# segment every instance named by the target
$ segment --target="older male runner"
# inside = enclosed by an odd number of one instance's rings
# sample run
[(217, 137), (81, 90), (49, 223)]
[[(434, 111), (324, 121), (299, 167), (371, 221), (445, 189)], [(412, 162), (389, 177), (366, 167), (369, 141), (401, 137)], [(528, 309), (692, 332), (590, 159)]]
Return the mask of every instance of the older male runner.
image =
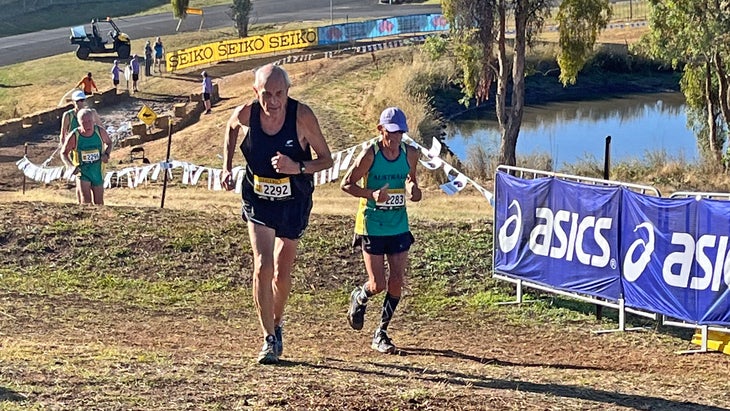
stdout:
[[(242, 193), (242, 217), (246, 221), (254, 259), (253, 294), (264, 339), (263, 347), (257, 361), (262, 364), (277, 364), (283, 351), (282, 318), (291, 287), (291, 274), (299, 240), (307, 227), (312, 204), (313, 173), (331, 167), (333, 163), (330, 150), (321, 131), (317, 118), (310, 107), (289, 97), (290, 80), (284, 68), (267, 64), (256, 71), (253, 89), (257, 99), (236, 108), (229, 119), (225, 135), (222, 179), (224, 188), (231, 190), (236, 184), (231, 178), (232, 160), (240, 130), (245, 132), (240, 148), (247, 163)], [(315, 160), (312, 155), (312, 149), (316, 155)]]

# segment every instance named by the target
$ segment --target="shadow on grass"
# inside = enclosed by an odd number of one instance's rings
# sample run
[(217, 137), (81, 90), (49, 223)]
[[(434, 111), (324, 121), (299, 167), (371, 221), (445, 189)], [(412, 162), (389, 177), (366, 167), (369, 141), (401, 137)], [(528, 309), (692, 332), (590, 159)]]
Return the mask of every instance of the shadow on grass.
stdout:
[(30, 86), (34, 85), (32, 83), (13, 85), (0, 83), (0, 88), (18, 88), (23, 87)]
[(6, 402), (4, 401), (13, 402), (18, 402), (25, 401), (29, 398), (12, 390), (4, 387), (0, 386), (0, 402)]
[(652, 396), (625, 394), (616, 392), (584, 387), (560, 384), (544, 383), (538, 383), (516, 379), (509, 380), (488, 378), (449, 370), (408, 366), (406, 365), (370, 362), (366, 364), (379, 368), (376, 370), (367, 370), (356, 364), (333, 358), (326, 358), (326, 363), (313, 364), (305, 362), (284, 361), (280, 364), (286, 366), (304, 366), (320, 370), (331, 370), (361, 374), (366, 374), (391, 378), (416, 379), (432, 383), (456, 385), (473, 388), (507, 390), (513, 392), (530, 392), (536, 394), (598, 402), (630, 408), (660, 410), (727, 411), (727, 408), (712, 406), (686, 401), (675, 401)]
[(477, 362), (483, 364), (490, 364), (502, 366), (538, 367), (543, 368), (567, 369), (586, 370), (604, 370), (604, 368), (563, 364), (555, 364), (549, 365), (538, 363), (517, 363), (499, 360), (494, 358), (481, 357), (462, 353), (450, 349), (444, 350), (421, 348), (402, 347), (398, 349), (397, 354), (401, 356), (411, 356), (415, 355), (428, 356), (439, 356), (443, 357), (467, 360)]

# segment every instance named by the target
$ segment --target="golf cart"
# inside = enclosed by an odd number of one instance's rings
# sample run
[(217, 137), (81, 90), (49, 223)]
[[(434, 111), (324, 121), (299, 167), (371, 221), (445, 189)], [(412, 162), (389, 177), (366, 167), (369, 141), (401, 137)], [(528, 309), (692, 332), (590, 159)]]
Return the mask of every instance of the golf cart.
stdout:
[[(86, 32), (85, 26), (78, 26), (71, 28), (71, 32), (70, 43), (78, 46), (76, 51), (76, 55), (79, 59), (86, 60), (91, 53), (100, 54), (111, 54), (116, 53), (120, 59), (125, 59), (129, 57), (131, 49), (131, 41), (128, 35), (122, 33), (110, 17), (108, 17), (104, 20), (96, 19), (92, 19), (91, 24), (91, 33)], [(109, 25), (110, 29), (106, 37), (101, 34), (100, 26)]]

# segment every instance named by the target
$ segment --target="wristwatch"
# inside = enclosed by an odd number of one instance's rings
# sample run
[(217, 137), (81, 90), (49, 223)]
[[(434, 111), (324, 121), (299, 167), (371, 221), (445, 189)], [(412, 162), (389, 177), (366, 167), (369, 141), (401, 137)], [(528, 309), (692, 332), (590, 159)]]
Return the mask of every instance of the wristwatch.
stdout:
[(303, 161), (299, 161), (300, 170), (300, 174), (304, 174), (305, 172), (306, 167)]

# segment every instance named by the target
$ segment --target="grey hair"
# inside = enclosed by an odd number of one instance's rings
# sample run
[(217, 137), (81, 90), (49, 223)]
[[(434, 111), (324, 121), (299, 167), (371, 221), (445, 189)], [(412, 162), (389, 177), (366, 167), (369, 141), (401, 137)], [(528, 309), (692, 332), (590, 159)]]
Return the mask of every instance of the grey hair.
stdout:
[[(278, 65), (268, 64), (258, 68), (255, 72), (255, 78), (254, 85), (259, 88), (270, 76), (276, 72), (278, 72), (283, 78), (287, 87), (291, 87), (291, 82), (288, 74), (286, 70), (282, 67)], [(270, 67), (270, 72), (267, 76), (267, 68)]]
[(88, 108), (83, 108), (77, 113), (77, 117), (79, 120), (83, 118), (84, 116), (88, 114), (93, 116), (95, 110)]

